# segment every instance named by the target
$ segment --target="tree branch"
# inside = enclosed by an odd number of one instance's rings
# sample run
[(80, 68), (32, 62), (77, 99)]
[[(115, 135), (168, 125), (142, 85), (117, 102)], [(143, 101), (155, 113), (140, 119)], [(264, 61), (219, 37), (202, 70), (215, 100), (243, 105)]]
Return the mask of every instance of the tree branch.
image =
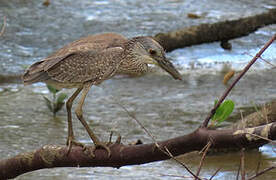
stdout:
[(255, 31), (264, 26), (276, 23), (276, 8), (268, 10), (268, 12), (234, 20), (219, 22), (211, 24), (202, 24), (197, 26), (193, 26), (166, 33), (157, 33), (154, 37), (168, 52), (176, 49), (181, 48), (188, 46), (218, 41), (228, 41), (228, 40), (245, 36)]
[[(66, 155), (68, 147), (59, 145), (46, 145), (34, 151), (20, 154), (14, 157), (0, 161), (0, 179), (13, 178), (24, 173), (44, 168), (67, 167), (114, 167), (118, 168), (122, 166), (141, 164), (168, 159), (169, 157), (157, 148), (156, 147), (154, 142), (150, 144), (134, 145), (114, 144), (110, 145), (111, 157), (108, 158), (105, 150), (99, 149), (95, 152), (96, 157), (94, 159), (91, 155), (91, 151), (93, 150), (93, 146), (88, 146), (85, 151), (80, 147), (74, 146), (69, 155)], [(200, 150), (212, 139), (212, 149), (236, 148), (239, 149), (243, 147), (246, 148), (252, 148), (259, 147), (267, 143), (267, 140), (249, 135), (248, 132), (273, 140), (276, 140), (276, 123), (271, 123), (269, 124), (253, 128), (249, 128), (242, 130), (209, 130), (205, 128), (200, 128), (189, 134), (164, 141), (158, 142), (159, 146), (162, 148), (166, 147), (171, 152), (173, 156), (175, 156), (197, 150)]]

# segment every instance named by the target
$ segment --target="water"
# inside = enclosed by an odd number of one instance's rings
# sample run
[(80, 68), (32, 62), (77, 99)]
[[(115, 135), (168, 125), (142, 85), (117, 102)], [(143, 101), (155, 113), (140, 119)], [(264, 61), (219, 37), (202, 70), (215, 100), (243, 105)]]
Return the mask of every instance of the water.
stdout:
[[(220, 48), (219, 43), (212, 43), (199, 45), (176, 50), (168, 54), (183, 75), (183, 81), (176, 81), (160, 70), (140, 78), (116, 78), (105, 82), (99, 87), (93, 87), (89, 93), (84, 109), (85, 116), (93, 130), (103, 140), (107, 140), (111, 129), (121, 133), (123, 144), (141, 139), (145, 144), (152, 141), (118, 104), (122, 104), (131, 112), (135, 112), (136, 116), (157, 139), (161, 140), (186, 134), (198, 127), (213, 105), (213, 100), (221, 95), (226, 87), (222, 83), (223, 75), (219, 72), (226, 63), (238, 72), (276, 31), (276, 26), (272, 25), (262, 28), (248, 36), (232, 40), (233, 51), (226, 51)], [(267, 0), (259, 1), (219, 1), (215, 0), (203, 1), (145, 1), (141, 0), (133, 1), (82, 1), (78, 2), (69, 0), (51, 1), (50, 7), (44, 7), (41, 1), (30, 1), (2, 0), (0, 4), (0, 21), (3, 15), (7, 16), (7, 25), (5, 33), (0, 39), (0, 74), (21, 74), (25, 67), (42, 58), (67, 43), (87, 34), (91, 34), (111, 31), (120, 33), (128, 37), (140, 35), (151, 35), (197, 24), (214, 22), (242, 17), (259, 13), (276, 6), (276, 2)], [(43, 83), (24, 87), (20, 84), (0, 84), (0, 153), (3, 158), (11, 157), (19, 153), (34, 150), (46, 144), (65, 144), (67, 133), (66, 113), (65, 109), (58, 113), (58, 117), (54, 119), (44, 103), (42, 95), (51, 97)], [(184, 169), (172, 161), (162, 161), (143, 165), (123, 167), (119, 169), (107, 168), (61, 168), (40, 170), (20, 176), (17, 179), (85, 179), (178, 179), (174, 176), (189, 176)], [(276, 98), (276, 71), (262, 61), (258, 61), (232, 92), (229, 97), (235, 101), (237, 107), (249, 106), (253, 103), (261, 104)], [(235, 179), (239, 158), (239, 153), (226, 153), (208, 156), (201, 174), (208, 177), (219, 167), (223, 167), (216, 179)], [(269, 167), (275, 158), (275, 154), (269, 144), (258, 150), (246, 153), (246, 167), (249, 172), (254, 172), (258, 161), (257, 157), (261, 158), (263, 167)], [(78, 121), (74, 116), (74, 129), (78, 140), (85, 143), (91, 143), (85, 131)], [(275, 43), (264, 53), (263, 58), (276, 65), (276, 47)], [(195, 171), (199, 162), (199, 156), (181, 158)], [(197, 13), (203, 17), (199, 19), (187, 19), (187, 13)], [(263, 177), (265, 179), (272, 179), (276, 177), (274, 170)], [(73, 90), (65, 90), (70, 95)]]

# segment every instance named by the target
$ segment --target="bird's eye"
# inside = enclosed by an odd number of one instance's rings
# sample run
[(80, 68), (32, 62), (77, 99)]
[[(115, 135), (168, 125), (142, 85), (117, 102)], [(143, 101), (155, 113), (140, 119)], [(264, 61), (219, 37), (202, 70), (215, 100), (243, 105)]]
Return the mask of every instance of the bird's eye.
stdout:
[(155, 55), (157, 52), (155, 50), (151, 49), (149, 49), (149, 53), (152, 55)]

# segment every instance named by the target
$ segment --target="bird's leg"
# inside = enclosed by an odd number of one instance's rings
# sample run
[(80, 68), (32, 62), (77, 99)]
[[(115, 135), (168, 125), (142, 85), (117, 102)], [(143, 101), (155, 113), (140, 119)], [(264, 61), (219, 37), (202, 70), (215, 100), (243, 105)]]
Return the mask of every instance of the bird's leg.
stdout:
[(108, 157), (110, 157), (111, 152), (109, 148), (105, 143), (100, 142), (100, 141), (90, 128), (86, 121), (84, 120), (83, 116), (82, 107), (87, 94), (89, 91), (92, 85), (92, 83), (88, 83), (84, 85), (81, 98), (80, 99), (77, 107), (75, 111), (75, 112), (78, 118), (82, 124), (85, 128), (87, 132), (92, 140), (95, 146), (95, 148), (92, 152), (92, 156), (94, 156), (94, 151), (98, 148), (102, 148), (106, 150), (108, 154)]
[(84, 88), (78, 88), (68, 100), (67, 99), (66, 106), (67, 111), (68, 127), (68, 135), (66, 145), (68, 146), (68, 150), (67, 154), (69, 154), (71, 150), (73, 144), (76, 145), (80, 146), (85, 147), (82, 143), (77, 142), (74, 137), (72, 122), (72, 115), (71, 111), (73, 102), (78, 95), (81, 91)]

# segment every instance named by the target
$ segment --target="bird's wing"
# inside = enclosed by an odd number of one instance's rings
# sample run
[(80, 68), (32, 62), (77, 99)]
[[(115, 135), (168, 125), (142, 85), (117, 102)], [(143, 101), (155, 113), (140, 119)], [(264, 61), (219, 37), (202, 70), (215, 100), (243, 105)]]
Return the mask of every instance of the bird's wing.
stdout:
[(79, 39), (68, 44), (57, 51), (48, 57), (53, 57), (62, 55), (66, 54), (70, 51), (76, 51), (97, 50), (103, 50), (108, 48), (117, 47), (123, 47), (123, 44), (127, 42), (129, 40), (123, 36), (119, 34), (113, 33), (104, 33), (102, 34), (90, 35)]
[[(124, 36), (114, 33), (105, 33), (103, 34), (91, 35), (80, 39), (68, 44), (54, 53), (48, 57), (31, 65), (24, 73), (23, 78), (24, 84), (29, 84), (37, 82), (42, 82), (47, 80), (50, 78), (47, 72), (51, 70), (55, 66), (66, 59), (69, 58), (69, 59), (76, 58), (80, 52), (84, 52), (84, 54), (90, 52), (91, 56), (95, 56), (101, 51), (105, 51), (109, 52), (115, 50), (116, 52), (121, 50), (115, 47), (119, 47), (123, 48), (123, 44), (128, 41)], [(116, 49), (109, 49), (114, 48)]]
[(45, 63), (44, 69), (51, 78), (52, 79), (64, 83), (82, 83), (88, 81), (92, 81), (96, 84), (98, 84), (104, 80), (110, 78), (114, 74), (118, 67), (120, 63), (120, 56), (124, 49), (120, 47), (115, 47), (113, 48), (108, 48), (104, 50), (100, 51), (76, 51), (69, 54), (59, 59), (48, 59), (46, 65)]

